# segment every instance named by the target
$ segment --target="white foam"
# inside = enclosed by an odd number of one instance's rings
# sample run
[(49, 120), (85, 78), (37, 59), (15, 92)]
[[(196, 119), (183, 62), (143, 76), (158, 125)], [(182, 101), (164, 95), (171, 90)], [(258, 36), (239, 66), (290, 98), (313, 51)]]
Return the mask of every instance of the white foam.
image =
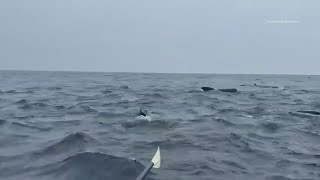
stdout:
[(242, 114), (242, 116), (252, 118), (254, 117), (252, 115)]
[(149, 117), (148, 115), (146, 116), (139, 115), (141, 116), (138, 116), (134, 119), (139, 120), (151, 121), (152, 120), (150, 115)]
[(125, 97), (121, 97), (122, 102), (123, 101), (127, 101), (131, 102), (139, 100), (138, 99), (138, 98), (134, 96), (123, 96)]

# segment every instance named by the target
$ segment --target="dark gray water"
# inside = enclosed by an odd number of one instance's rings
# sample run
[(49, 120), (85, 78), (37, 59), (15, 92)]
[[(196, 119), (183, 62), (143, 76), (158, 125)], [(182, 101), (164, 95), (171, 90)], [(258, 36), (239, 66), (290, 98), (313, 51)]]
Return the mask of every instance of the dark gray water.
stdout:
[[(200, 179), (205, 180), (283, 180), (320, 179), (320, 116), (315, 113), (320, 111), (320, 76), (225, 75), (147, 74), (43, 72), (0, 71), (0, 179), (7, 180), (130, 180), (134, 180), (148, 163), (159, 145), (162, 153), (162, 168), (153, 171), (151, 179), (188, 180)], [(226, 93), (217, 91), (201, 92), (201, 86), (208, 86), (216, 88), (236, 88), (240, 91), (234, 93)], [(148, 112), (152, 121), (136, 118), (139, 107)], [(252, 86), (254, 82), (262, 86)], [(276, 86), (280, 88), (270, 88), (266, 86)]]

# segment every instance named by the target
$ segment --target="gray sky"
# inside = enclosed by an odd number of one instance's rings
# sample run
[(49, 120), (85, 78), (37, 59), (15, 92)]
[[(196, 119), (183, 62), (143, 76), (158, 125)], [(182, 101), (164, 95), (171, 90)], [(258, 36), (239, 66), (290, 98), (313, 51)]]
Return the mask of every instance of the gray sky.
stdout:
[(320, 74), (320, 0), (0, 0), (0, 69), (37, 70), (107, 71), (126, 72), (160, 72), (239, 73), (298, 74)]

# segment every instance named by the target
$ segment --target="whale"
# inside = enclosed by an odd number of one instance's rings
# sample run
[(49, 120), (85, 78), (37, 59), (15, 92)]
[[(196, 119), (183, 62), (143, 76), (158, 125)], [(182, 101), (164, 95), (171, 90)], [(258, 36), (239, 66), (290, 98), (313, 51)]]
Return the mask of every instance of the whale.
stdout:
[[(224, 92), (233, 93), (239, 91), (237, 89), (233, 88), (229, 88), (225, 89), (218, 89), (219, 91)], [(216, 90), (214, 88), (210, 87), (202, 87), (200, 88), (204, 91), (209, 91)]]
[(138, 116), (142, 116), (146, 117), (148, 115), (140, 109), (139, 110)]
[(211, 91), (216, 89), (209, 87), (208, 87), (202, 87), (200, 88), (204, 91)]
[(320, 115), (320, 112), (314, 111), (312, 111), (308, 110), (310, 111), (303, 110), (301, 111), (297, 111), (297, 112), (306, 114), (319, 115)]
[(145, 121), (149, 121), (149, 123), (152, 119), (148, 112), (146, 111), (144, 111), (140, 109), (139, 110), (137, 117), (136, 116), (135, 120)]

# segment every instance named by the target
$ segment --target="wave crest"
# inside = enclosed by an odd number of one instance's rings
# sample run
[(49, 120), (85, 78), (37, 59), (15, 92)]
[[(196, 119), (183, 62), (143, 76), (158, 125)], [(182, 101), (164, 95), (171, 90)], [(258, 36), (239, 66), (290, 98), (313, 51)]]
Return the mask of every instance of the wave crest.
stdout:
[(72, 151), (72, 150), (79, 151), (85, 150), (86, 147), (93, 144), (93, 143), (97, 143), (98, 141), (89, 135), (85, 133), (81, 132), (75, 132), (77, 133), (70, 134), (68, 135), (58, 142), (55, 143), (49, 146), (40, 152), (38, 153), (43, 154), (57, 154), (61, 152)]
[[(46, 167), (46, 170), (38, 174), (38, 176), (47, 176), (50, 178), (54, 177), (58, 179), (65, 180), (103, 180), (101, 179), (123, 180), (134, 179), (143, 171), (144, 167), (142, 164), (136, 161), (101, 153), (83, 152), (67, 158), (60, 162)], [(152, 172), (147, 179), (151, 180), (150, 177), (154, 175)]]

